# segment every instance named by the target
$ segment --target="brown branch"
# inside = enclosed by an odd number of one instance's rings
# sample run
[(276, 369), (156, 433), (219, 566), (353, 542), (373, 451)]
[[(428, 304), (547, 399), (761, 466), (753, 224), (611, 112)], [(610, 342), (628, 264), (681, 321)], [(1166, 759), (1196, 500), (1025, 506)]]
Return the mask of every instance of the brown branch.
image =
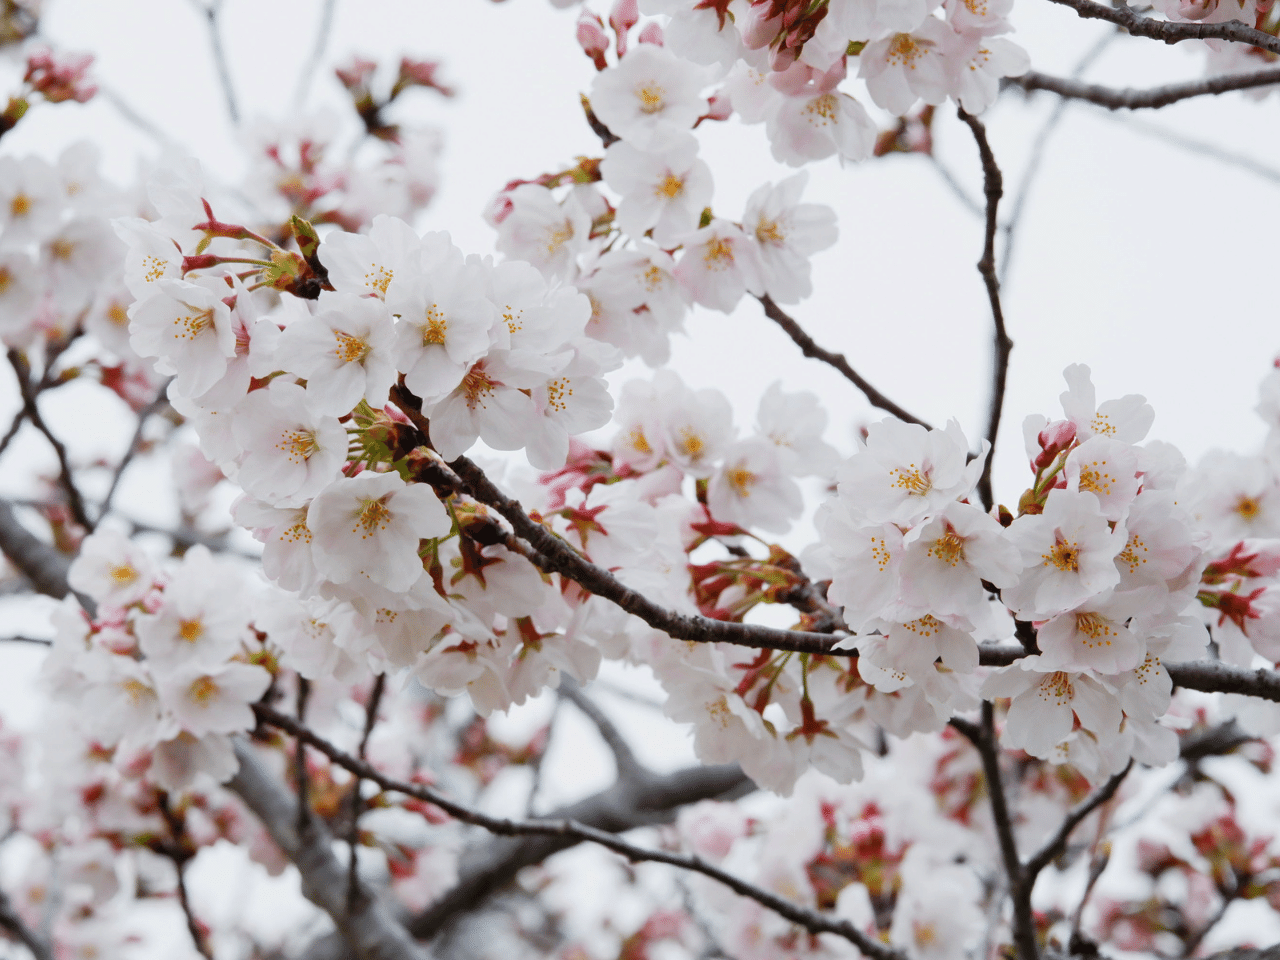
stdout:
[(1031, 71), (1021, 76), (1008, 78), (1009, 84), (1027, 91), (1048, 91), (1066, 99), (1083, 100), (1113, 110), (1158, 109), (1186, 99), (1274, 85), (1280, 82), (1280, 67), (1270, 67), (1253, 72), (1221, 75), (1197, 81), (1173, 84), (1147, 89), (1124, 88), (1120, 89), (1051, 76)]
[(1280, 702), (1280, 672), (1265, 667), (1253, 670), (1231, 666), (1217, 661), (1206, 660), (1193, 662), (1164, 664), (1176, 686), (1208, 692), (1235, 693)]
[(1013, 904), (1013, 933), (1018, 960), (1038, 960), (1039, 953), (1030, 896), (1034, 878), (1029, 876), (1019, 857), (999, 764), (999, 750), (994, 727), (994, 709), (990, 700), (982, 703), (982, 721), (980, 725), (960, 718), (952, 718), (950, 724), (971, 742), (980, 755), (995, 827)]
[(1064, 853), (1070, 835), (1079, 824), (1096, 809), (1112, 799), (1134, 764), (1131, 759), (1123, 771), (1113, 776), (1099, 789), (1066, 816), (1053, 838), (1028, 860), (1025, 866), (1025, 880), (1029, 887), (1033, 885), (1038, 874), (1052, 861)]
[[(0, 551), (31, 583), (38, 592), (59, 599), (72, 592), (66, 579), (71, 560), (51, 545), (40, 540), (22, 525), (8, 502), (0, 500)], [(96, 607), (90, 598), (77, 594), (79, 601), (91, 615)]]
[(820, 347), (798, 323), (778, 306), (768, 294), (757, 298), (763, 306), (765, 314), (783, 329), (806, 357), (819, 360), (833, 367), (856, 386), (873, 406), (886, 411), (907, 422), (931, 428), (927, 422), (911, 414), (875, 388), (850, 365), (844, 355), (832, 352)]
[(977, 486), (980, 499), (988, 510), (994, 503), (991, 475), (1001, 418), (1010, 354), (1013, 344), (1006, 331), (1000, 295), (1000, 284), (996, 269), (995, 246), (998, 229), (997, 209), (1003, 192), (1003, 179), (981, 122), (962, 108), (957, 108), (958, 117), (971, 129), (979, 151), (984, 178), (984, 193), (986, 201), (986, 225), (983, 254), (977, 266), (987, 291), (993, 318), (993, 354), (992, 389), (986, 434), (986, 439), (990, 446)]
[(161, 814), (171, 834), (172, 842), (159, 847), (159, 852), (172, 861), (175, 869), (178, 900), (184, 915), (189, 934), (197, 951), (207, 960), (213, 960), (211, 949), (191, 906), (185, 879), (185, 866), (195, 856), (186, 831), (185, 818), (171, 807), (167, 791), (157, 791), (157, 800)]
[[(350, 801), (350, 826), (348, 836), (349, 851), (347, 905), (348, 912), (354, 911), (360, 892), (357, 873), (357, 858), (356, 853), (359, 840), (358, 822), (364, 805), (361, 793), (361, 779), (357, 776), (353, 783)], [(385, 688), (386, 676), (379, 672), (374, 682), (366, 708), (365, 722), (361, 738), (358, 745), (357, 756), (362, 761), (366, 759), (368, 742), (377, 719), (377, 714)]]
[(309, 817), (305, 829), (298, 831), (296, 803), (293, 796), (266, 768), (244, 738), (236, 735), (233, 741), (240, 768), (228, 786), (260, 820), (268, 833), (298, 870), (304, 895), (327, 913), (358, 960), (425, 960), (424, 954), (405, 929), (376, 898), (365, 898), (353, 912), (347, 909), (346, 872), (332, 851), (333, 839), (319, 817)]
[(561, 696), (570, 701), (595, 727), (613, 756), (618, 777), (622, 780), (630, 780), (647, 773), (622, 734), (607, 715), (586, 693), (573, 678), (562, 674), (559, 689)]
[(28, 949), (35, 960), (54, 960), (54, 954), (49, 945), (24, 923), (13, 907), (6, 894), (0, 889), (0, 930), (6, 931), (10, 936)]
[(38, 391), (32, 386), (29, 366), (16, 349), (10, 349), (6, 355), (17, 377), (26, 417), (45, 437), (53, 448), (59, 464), (59, 481), (66, 495), (68, 507), (77, 523), (90, 532), (95, 528), (87, 514), (83, 498), (74, 481), (66, 448), (47, 425), (38, 409), (37, 400)]
[(533, 835), (574, 838), (595, 843), (622, 855), (633, 862), (646, 861), (664, 863), (707, 876), (720, 882), (739, 894), (754, 900), (813, 934), (828, 933), (842, 937), (875, 960), (903, 960), (901, 954), (876, 941), (849, 922), (807, 908), (755, 886), (696, 857), (643, 848), (625, 841), (611, 833), (569, 819), (517, 821), (488, 815), (463, 805), (428, 787), (391, 778), (367, 763), (345, 753), (286, 715), (262, 704), (253, 706), (260, 721), (279, 728), (323, 753), (335, 764), (379, 785), (383, 790), (397, 792), (434, 805), (456, 819), (482, 828), (500, 836), (524, 836)]
[(1188, 40), (1202, 40), (1215, 39), (1247, 44), (1258, 47), (1269, 52), (1280, 54), (1280, 39), (1238, 21), (1215, 23), (1161, 21), (1142, 16), (1126, 6), (1109, 7), (1089, 0), (1051, 0), (1056, 3), (1072, 8), (1080, 18), (1105, 20), (1123, 28), (1132, 35), (1159, 40), (1167, 44), (1174, 44)]
[(206, 18), (211, 53), (222, 90), (229, 117), (233, 125), (238, 127), (240, 123), (240, 113), (221, 33), (219, 21), (223, 0), (191, 0), (193, 7)]

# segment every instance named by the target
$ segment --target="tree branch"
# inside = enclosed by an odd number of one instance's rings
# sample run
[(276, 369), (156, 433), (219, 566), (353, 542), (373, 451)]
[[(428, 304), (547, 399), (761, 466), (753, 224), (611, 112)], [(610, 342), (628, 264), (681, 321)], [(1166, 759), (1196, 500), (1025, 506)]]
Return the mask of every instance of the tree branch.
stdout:
[(87, 515), (83, 498), (73, 479), (66, 447), (56, 436), (44, 421), (37, 404), (37, 392), (31, 384), (29, 367), (16, 349), (9, 349), (7, 356), (17, 378), (27, 419), (43, 434), (53, 448), (59, 464), (59, 481), (66, 495), (68, 507), (75, 521), (91, 533), (94, 525)]
[(1142, 16), (1127, 6), (1119, 5), (1115, 7), (1105, 6), (1092, 0), (1050, 0), (1056, 3), (1072, 8), (1080, 18), (1105, 20), (1124, 28), (1132, 35), (1159, 40), (1167, 44), (1174, 44), (1188, 40), (1202, 40), (1215, 39), (1248, 44), (1280, 55), (1280, 39), (1238, 21), (1215, 23), (1161, 21)]
[(997, 210), (1003, 191), (1003, 180), (986, 135), (986, 129), (980, 120), (958, 107), (958, 116), (971, 129), (979, 150), (984, 178), (984, 193), (986, 200), (986, 225), (983, 255), (976, 266), (986, 287), (994, 324), (993, 342), (992, 392), (989, 410), (986, 439), (990, 446), (977, 487), (983, 505), (989, 510), (994, 502), (991, 475), (1006, 386), (1009, 358), (1013, 343), (1006, 332), (995, 259), (995, 245), (998, 228)]
[(1039, 955), (1034, 918), (1030, 898), (1032, 882), (1018, 855), (1011, 817), (1005, 795), (994, 726), (994, 709), (990, 700), (982, 703), (982, 719), (981, 726), (960, 718), (952, 718), (950, 724), (971, 742), (980, 755), (1003, 863), (1008, 880), (1014, 915), (1013, 934), (1019, 960), (1038, 960)]
[(779, 307), (767, 294), (757, 298), (763, 306), (765, 314), (782, 328), (801, 350), (804, 356), (822, 361), (833, 367), (856, 386), (873, 406), (886, 411), (902, 420), (929, 428), (929, 424), (905, 410), (875, 388), (864, 378), (854, 370), (843, 355), (831, 352), (819, 346), (799, 324)]
[(293, 99), (293, 109), (298, 112), (304, 107), (317, 69), (324, 57), (331, 32), (337, 0), (323, 0), (314, 43), (309, 55), (304, 63), (295, 88)]
[(1235, 693), (1280, 702), (1280, 672), (1266, 668), (1250, 669), (1235, 667), (1217, 661), (1206, 660), (1186, 663), (1169, 663), (1165, 666), (1175, 685), (1205, 692)]
[(359, 960), (425, 960), (425, 955), (403, 927), (376, 898), (364, 898), (353, 911), (348, 910), (345, 870), (332, 851), (332, 837), (319, 818), (311, 817), (302, 831), (298, 830), (297, 806), (291, 793), (269, 773), (243, 737), (233, 738), (239, 769), (228, 786), (262, 822), (269, 834), (299, 870), (304, 895), (329, 915), (343, 938)]
[[(28, 579), (38, 592), (60, 599), (72, 592), (67, 581), (67, 575), (71, 560), (49, 544), (42, 541), (27, 530), (19, 521), (8, 502), (0, 500), (0, 552)], [(96, 607), (89, 598), (76, 594), (83, 607), (92, 613)]]
[(1032, 71), (1018, 77), (1007, 78), (1009, 84), (1030, 92), (1039, 90), (1051, 92), (1067, 99), (1082, 100), (1113, 110), (1158, 109), (1186, 99), (1274, 85), (1280, 82), (1280, 67), (1269, 67), (1255, 72), (1220, 75), (1197, 81), (1173, 84), (1147, 89), (1123, 88), (1119, 89), (1051, 76)]
[(595, 727), (613, 756), (618, 777), (623, 780), (630, 780), (644, 775), (647, 771), (635, 756), (625, 738), (605, 713), (586, 693), (572, 677), (562, 674), (559, 689), (561, 695), (572, 703)]
[(168, 794), (160, 790), (157, 794), (158, 806), (171, 835), (172, 843), (165, 845), (161, 852), (171, 860), (175, 869), (178, 900), (186, 921), (189, 934), (197, 951), (207, 960), (213, 960), (213, 956), (206, 938), (195, 916), (189, 899), (185, 876), (185, 867), (194, 855), (187, 835), (184, 817), (171, 807)]
[(2, 890), (0, 890), (0, 929), (5, 931), (29, 950), (35, 960), (54, 960), (54, 955), (50, 947), (33, 931), (25, 924), (12, 906), (11, 902)]
[[(356, 853), (359, 840), (358, 822), (364, 806), (361, 791), (361, 780), (358, 776), (353, 783), (350, 801), (350, 827), (347, 840), (349, 849), (347, 907), (349, 912), (355, 909), (360, 890), (357, 871), (358, 866)], [(366, 759), (368, 742), (376, 722), (378, 711), (385, 688), (386, 677), (384, 673), (379, 673), (370, 692), (366, 710), (365, 722), (361, 738), (358, 745), (357, 756), (362, 761)]]
[[(829, 933), (845, 938), (873, 960), (903, 960), (902, 955), (878, 942), (847, 921), (814, 911), (755, 886), (696, 857), (643, 848), (623, 840), (613, 834), (570, 819), (517, 821), (488, 815), (452, 800), (426, 786), (400, 781), (385, 775), (370, 765), (340, 750), (284, 714), (262, 704), (253, 706), (260, 721), (285, 731), (323, 753), (334, 763), (350, 772), (375, 782), (384, 790), (397, 792), (434, 805), (458, 820), (475, 825), (502, 836), (543, 836), (590, 841), (622, 855), (632, 861), (660, 862), (705, 875), (727, 886), (735, 892), (756, 901), (813, 934)], [(416, 922), (412, 929), (419, 934)]]
[(1112, 799), (1132, 768), (1134, 762), (1130, 760), (1123, 771), (1113, 776), (1098, 790), (1067, 815), (1053, 838), (1028, 860), (1025, 866), (1025, 881), (1029, 887), (1033, 885), (1039, 873), (1051, 862), (1065, 852), (1068, 839), (1076, 827), (1095, 810)]
[(192, 4), (206, 18), (211, 51), (215, 67), (223, 93), (229, 117), (235, 127), (240, 125), (240, 112), (218, 22), (223, 0), (208, 0), (207, 4), (198, 0), (191, 0)]

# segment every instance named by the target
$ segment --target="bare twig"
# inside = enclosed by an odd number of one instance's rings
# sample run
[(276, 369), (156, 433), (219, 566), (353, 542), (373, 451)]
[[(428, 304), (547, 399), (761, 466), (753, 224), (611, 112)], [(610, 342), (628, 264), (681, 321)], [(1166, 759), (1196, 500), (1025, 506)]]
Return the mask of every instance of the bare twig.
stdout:
[(1013, 903), (1013, 933), (1018, 960), (1038, 960), (1039, 956), (1035, 923), (1030, 901), (1031, 885), (1026, 871), (1018, 855), (1011, 817), (1005, 795), (994, 726), (994, 708), (990, 701), (984, 701), (982, 705), (982, 718), (980, 726), (961, 718), (953, 718), (950, 722), (953, 727), (970, 741), (980, 755), (1005, 872), (1008, 878), (1010, 895)]
[(1115, 88), (1051, 76), (1032, 71), (1018, 77), (1009, 77), (1009, 83), (1028, 91), (1044, 90), (1065, 98), (1085, 101), (1113, 110), (1158, 109), (1186, 99), (1274, 85), (1280, 82), (1280, 67), (1269, 67), (1254, 72), (1220, 75), (1196, 81), (1166, 85), (1149, 89)]
[(18, 410), (5, 433), (0, 439), (0, 453), (3, 453), (6, 448), (17, 434), (26, 418), (26, 411), (24, 406)]
[(299, 75), (293, 98), (293, 107), (296, 112), (304, 107), (317, 70), (324, 57), (331, 33), (337, 0), (324, 0), (317, 25), (315, 40), (309, 55), (304, 61), (302, 69)]
[(6, 894), (0, 889), (0, 930), (6, 931), (9, 935), (27, 948), (35, 960), (54, 960), (54, 953), (47, 943), (24, 923), (13, 907)]
[(144, 117), (115, 90), (98, 82), (98, 91), (96, 96), (111, 104), (124, 120), (152, 138), (163, 147), (176, 147), (176, 143), (161, 127)]
[(30, 637), (19, 635), (14, 636), (0, 637), (0, 643), (13, 642), (30, 644), (35, 645), (52, 646), (52, 641), (48, 639)]
[(112, 501), (124, 473), (139, 451), (145, 426), (150, 416), (168, 405), (167, 392), (172, 377), (163, 383), (152, 401), (138, 413), (137, 424), (125, 454), (114, 471), (107, 491), (99, 507), (98, 516), (100, 520), (108, 513)]
[(641, 774), (644, 769), (624, 737), (606, 714), (582, 689), (573, 678), (562, 675), (559, 689), (562, 696), (573, 704), (596, 728), (598, 733), (613, 755), (618, 777), (624, 780), (632, 779)]
[[(294, 764), (297, 798), (297, 821), (296, 828), (300, 836), (305, 834), (311, 815), (309, 794), (310, 778), (306, 760), (306, 750), (304, 740), (298, 739), (295, 745)], [(298, 724), (304, 723), (310, 691), (310, 681), (298, 674), (297, 679), (296, 715)], [(354, 849), (351, 855), (354, 859)]]
[(986, 439), (990, 446), (977, 487), (983, 505), (989, 509), (994, 503), (991, 475), (1005, 392), (1010, 354), (1013, 344), (1006, 331), (1000, 296), (1000, 282), (996, 271), (995, 244), (998, 227), (997, 211), (1003, 190), (1002, 176), (987, 138), (984, 124), (962, 108), (958, 108), (958, 116), (971, 129), (979, 150), (984, 178), (984, 193), (986, 200), (986, 224), (983, 254), (977, 266), (986, 288), (993, 318), (993, 354), (992, 385)]
[(805, 356), (822, 361), (833, 367), (858, 388), (872, 405), (888, 412), (902, 420), (929, 428), (928, 423), (910, 413), (875, 388), (851, 366), (843, 355), (832, 352), (820, 347), (798, 323), (778, 306), (769, 295), (758, 297), (767, 316), (781, 327), (796, 344)]
[(1145, 122), (1133, 117), (1105, 114), (1098, 115), (1122, 124), (1125, 129), (1137, 132), (1191, 153), (1207, 157), (1223, 164), (1239, 168), (1274, 184), (1280, 184), (1280, 169), (1269, 166), (1251, 157), (1235, 152), (1226, 150), (1215, 144), (1195, 139), (1153, 123)]
[(206, 18), (211, 52), (222, 90), (229, 117), (233, 125), (240, 126), (240, 112), (221, 34), (219, 21), (223, 0), (210, 0), (206, 3), (201, 0), (191, 0), (192, 5)]
[[(359, 888), (357, 872), (357, 848), (359, 840), (358, 822), (364, 805), (361, 793), (361, 779), (357, 776), (353, 783), (350, 801), (350, 826), (348, 836), (349, 855), (348, 872), (347, 907), (349, 913), (354, 912), (359, 895)], [(357, 756), (361, 761), (365, 760), (368, 742), (377, 720), (377, 714), (385, 688), (385, 674), (379, 673), (371, 690), (366, 708), (365, 725), (358, 745)]]
[(1201, 40), (1216, 39), (1252, 45), (1272, 53), (1280, 53), (1280, 39), (1236, 20), (1218, 23), (1162, 21), (1144, 17), (1122, 3), (1113, 7), (1087, 0), (1050, 0), (1074, 9), (1079, 17), (1087, 19), (1100, 19), (1119, 25), (1132, 35), (1159, 40), (1167, 44), (1174, 44), (1188, 40)]
[[(526, 819), (533, 816), (544, 780), (543, 776), (545, 760), (563, 702), (561, 696), (556, 696), (546, 725), (546, 738), (541, 749), (529, 759), (527, 765), (531, 773), (530, 788), (525, 800), (524, 810)], [(562, 674), (562, 687), (565, 678)]]
[(1265, 667), (1253, 670), (1231, 666), (1217, 661), (1204, 660), (1193, 662), (1164, 664), (1176, 686), (1208, 692), (1236, 693), (1273, 701), (1280, 702), (1280, 672)]
[[(820, 633), (787, 630), (681, 614), (665, 609), (624, 585), (606, 570), (586, 560), (566, 542), (529, 517), (517, 502), (505, 496), (488, 478), (480, 468), (466, 457), (460, 457), (448, 465), (456, 473), (460, 487), (476, 499), (492, 507), (511, 523), (517, 535), (533, 548), (520, 551), (542, 570), (563, 575), (676, 639), (698, 642), (724, 642), (746, 646), (830, 655), (851, 655), (852, 651), (832, 650), (834, 636)], [(521, 544), (513, 539), (509, 546), (519, 550)]]
[[(1011, 203), (1010, 212), (1004, 227), (1004, 250), (999, 272), (1001, 284), (1006, 284), (1010, 272), (1016, 245), (1017, 231), (1021, 224), (1026, 202), (1042, 165), (1049, 139), (1065, 115), (1070, 103), (1068, 99), (1060, 99), (1037, 133), (1030, 150), (1027, 163)], [(1076, 63), (1070, 75), (1072, 80), (1078, 80), (1101, 55), (1118, 35), (1118, 31), (1108, 30)]]
[[(66, 579), (71, 560), (51, 545), (40, 540), (22, 525), (8, 502), (0, 500), (0, 551), (32, 584), (38, 592), (60, 599), (72, 592)], [(82, 606), (92, 614), (96, 606), (90, 598), (77, 594)]]
[(59, 464), (59, 482), (66, 496), (68, 508), (76, 522), (89, 531), (94, 530), (94, 525), (87, 515), (84, 500), (74, 481), (66, 448), (44, 421), (37, 404), (37, 392), (31, 383), (29, 366), (16, 349), (10, 349), (6, 355), (17, 377), (27, 419), (43, 434), (53, 448)]
[(157, 798), (159, 809), (170, 831), (172, 842), (163, 846), (160, 851), (171, 860), (175, 868), (177, 894), (190, 936), (197, 951), (207, 960), (213, 960), (213, 955), (200, 925), (196, 919), (190, 903), (185, 878), (185, 866), (194, 856), (187, 834), (184, 816), (171, 806), (168, 794), (163, 791), (157, 791)]
[(598, 844), (631, 860), (659, 862), (702, 874), (723, 883), (735, 892), (758, 902), (813, 934), (829, 933), (845, 938), (873, 960), (904, 960), (900, 953), (876, 941), (849, 922), (807, 908), (755, 886), (696, 857), (643, 848), (625, 841), (611, 833), (569, 820), (535, 820), (517, 821), (488, 815), (463, 805), (426, 786), (400, 781), (385, 775), (370, 765), (338, 749), (288, 716), (259, 703), (254, 708), (260, 721), (279, 728), (323, 753), (335, 764), (376, 783), (384, 790), (397, 792), (434, 805), (458, 820), (475, 825), (502, 836), (535, 835), (573, 837)]
[(1039, 873), (1052, 861), (1065, 852), (1068, 839), (1076, 827), (1095, 810), (1112, 799), (1132, 768), (1133, 763), (1131, 759), (1121, 772), (1113, 776), (1100, 788), (1066, 816), (1055, 835), (1034, 855), (1025, 864), (1025, 881), (1029, 886), (1033, 884)]
[(930, 152), (927, 156), (931, 165), (945, 184), (965, 209), (975, 216), (981, 218), (985, 217), (985, 212), (982, 206), (970, 196), (948, 167), (941, 162), (936, 155)]
[(236, 736), (233, 741), (240, 768), (228, 786), (262, 822), (267, 832), (299, 871), (303, 894), (330, 916), (343, 939), (359, 960), (424, 960), (424, 954), (401, 924), (393, 918), (377, 897), (364, 898), (354, 913), (347, 911), (345, 870), (334, 855), (332, 838), (319, 817), (309, 817), (305, 830), (297, 830), (297, 807), (289, 791), (265, 767), (242, 737)]

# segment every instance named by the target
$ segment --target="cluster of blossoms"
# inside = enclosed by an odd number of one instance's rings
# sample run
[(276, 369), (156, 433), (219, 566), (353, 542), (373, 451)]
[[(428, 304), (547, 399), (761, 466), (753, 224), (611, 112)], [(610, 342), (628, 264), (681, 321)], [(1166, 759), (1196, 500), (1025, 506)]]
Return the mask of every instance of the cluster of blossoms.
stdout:
[(832, 579), (830, 594), (859, 636), (847, 642), (859, 649), (859, 673), (881, 691), (917, 686), (944, 722), (979, 664), (979, 641), (1009, 637), (1014, 617), (1035, 652), (984, 681), (981, 696), (1011, 698), (1004, 740), (1037, 757), (1067, 759), (1094, 779), (1116, 773), (1133, 757), (1157, 765), (1176, 757), (1177, 735), (1158, 721), (1168, 707), (1172, 685), (1161, 661), (1197, 659), (1209, 640), (1195, 605), (1205, 539), (1173, 493), (1183, 468), (1179, 454), (1161, 443), (1140, 446), (1155, 414), (1140, 396), (1097, 404), (1087, 367), (1068, 367), (1063, 420), (1030, 417), (1024, 427), (1035, 481), (1022, 497), (1017, 517), (1005, 513), (997, 520), (969, 502), (985, 455), (970, 459), (966, 442), (955, 423), (940, 431), (890, 420), (871, 426), (864, 445), (842, 470), (837, 498), (820, 508), (821, 549), (812, 558)]

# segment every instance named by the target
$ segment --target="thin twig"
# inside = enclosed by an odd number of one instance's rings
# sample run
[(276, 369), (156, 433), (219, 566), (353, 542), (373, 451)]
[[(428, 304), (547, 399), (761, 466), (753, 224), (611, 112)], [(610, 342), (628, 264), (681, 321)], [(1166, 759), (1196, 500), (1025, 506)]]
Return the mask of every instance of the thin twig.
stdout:
[(1054, 837), (1043, 846), (1040, 851), (1030, 858), (1025, 865), (1025, 882), (1029, 885), (1034, 884), (1036, 877), (1049, 863), (1065, 852), (1068, 839), (1076, 827), (1095, 810), (1112, 799), (1132, 768), (1133, 764), (1132, 758), (1122, 771), (1112, 777), (1100, 788), (1065, 817)]
[(1001, 418), (1010, 354), (1013, 344), (1006, 331), (1000, 295), (1000, 282), (996, 271), (995, 244), (998, 227), (998, 206), (1003, 190), (1002, 176), (987, 138), (985, 125), (962, 108), (957, 108), (958, 116), (971, 130), (979, 150), (984, 178), (984, 195), (986, 199), (986, 224), (983, 254), (977, 266), (986, 288), (993, 318), (993, 356), (992, 385), (986, 439), (990, 446), (977, 487), (983, 505), (988, 509), (994, 504), (991, 476)]
[[(348, 837), (349, 854), (347, 899), (348, 913), (354, 913), (358, 904), (359, 890), (357, 871), (357, 848), (359, 839), (358, 822), (364, 805), (361, 793), (361, 778), (357, 775), (352, 787), (350, 803), (350, 827)], [(365, 760), (368, 742), (377, 719), (377, 714), (385, 688), (385, 674), (379, 673), (374, 682), (366, 708), (365, 722), (361, 738), (358, 745), (357, 756), (361, 761)]]
[(145, 426), (151, 415), (168, 405), (167, 390), (172, 377), (162, 384), (155, 398), (138, 413), (137, 425), (125, 454), (114, 471), (107, 491), (99, 507), (98, 515), (99, 521), (109, 512), (112, 501), (124, 473), (139, 451)]
[(193, 6), (206, 18), (211, 51), (230, 120), (235, 127), (240, 125), (240, 113), (219, 26), (219, 21), (223, 0), (208, 0), (207, 4), (197, 0), (191, 0)]
[(1008, 78), (1009, 84), (1030, 91), (1042, 90), (1054, 93), (1063, 98), (1086, 101), (1113, 110), (1158, 109), (1186, 99), (1274, 85), (1280, 82), (1280, 67), (1269, 67), (1254, 72), (1220, 75), (1196, 81), (1171, 84), (1148, 89), (1114, 88), (1029, 71), (1021, 76)]
[(980, 755), (1002, 859), (1008, 880), (1014, 915), (1013, 934), (1019, 960), (1038, 960), (1039, 956), (1035, 924), (1030, 901), (1030, 883), (1018, 855), (1012, 822), (1005, 794), (994, 727), (994, 709), (990, 700), (982, 703), (982, 719), (980, 725), (955, 717), (950, 722), (953, 727), (970, 741)]
[[(300, 835), (305, 834), (310, 821), (309, 774), (307, 767), (304, 741), (300, 737), (296, 742), (294, 760), (294, 767), (297, 796), (297, 816), (295, 828)], [(297, 681), (296, 715), (298, 724), (304, 723), (307, 703), (310, 691), (310, 681), (298, 674)]]
[(1212, 917), (1206, 920), (1204, 924), (1183, 942), (1181, 956), (1185, 958), (1192, 956), (1208, 934), (1222, 919), (1250, 878), (1246, 875), (1239, 877), (1234, 877), (1232, 886), (1228, 889), (1218, 889), (1223, 901)]
[[(556, 696), (554, 700), (546, 726), (546, 738), (541, 749), (530, 759), (527, 765), (531, 773), (531, 779), (529, 791), (525, 801), (525, 818), (534, 817), (534, 811), (543, 783), (544, 764), (554, 731), (556, 722), (563, 703), (561, 696)], [(565, 678), (562, 674), (562, 687)]]
[(318, 67), (323, 59), (329, 42), (336, 6), (336, 0), (323, 0), (315, 38), (310, 54), (304, 61), (295, 89), (293, 100), (293, 108), (297, 112), (304, 107)]
[(1050, 0), (1056, 3), (1072, 8), (1080, 18), (1105, 20), (1124, 28), (1132, 35), (1159, 40), (1167, 44), (1174, 44), (1188, 40), (1202, 40), (1215, 39), (1247, 44), (1280, 55), (1280, 39), (1236, 20), (1216, 23), (1162, 21), (1142, 16), (1127, 6), (1120, 4), (1114, 7), (1102, 5), (1091, 0)]
[(936, 155), (930, 152), (927, 156), (932, 166), (944, 183), (967, 211), (980, 218), (986, 216), (983, 207), (969, 195), (948, 167), (944, 165)]
[(843, 355), (832, 352), (820, 347), (798, 323), (781, 309), (767, 294), (757, 298), (763, 306), (765, 314), (782, 328), (807, 357), (819, 360), (833, 367), (858, 388), (872, 405), (888, 412), (902, 420), (929, 428), (929, 424), (905, 410), (874, 387), (851, 366)]
[(1280, 169), (1269, 166), (1251, 157), (1224, 149), (1215, 144), (1188, 137), (1180, 133), (1166, 129), (1162, 126), (1137, 119), (1108, 113), (1097, 115), (1124, 125), (1125, 129), (1138, 132), (1191, 153), (1207, 157), (1224, 164), (1237, 167), (1274, 184), (1280, 184)]
[(194, 856), (186, 831), (185, 818), (171, 807), (168, 794), (164, 791), (157, 791), (158, 806), (172, 837), (172, 843), (163, 845), (161, 852), (173, 862), (176, 874), (178, 899), (185, 918), (188, 930), (197, 951), (207, 960), (213, 960), (213, 955), (205, 936), (191, 906), (185, 880), (185, 866)]
[[(1039, 130), (1032, 144), (1027, 163), (1011, 203), (1010, 214), (1004, 226), (1004, 251), (999, 273), (1001, 284), (1005, 284), (1011, 271), (1018, 229), (1021, 224), (1026, 202), (1030, 194), (1031, 188), (1041, 169), (1049, 139), (1065, 115), (1070, 103), (1066, 98), (1056, 102), (1049, 116)], [(1070, 75), (1072, 80), (1078, 80), (1101, 55), (1119, 34), (1114, 30), (1108, 30), (1077, 62)]]
[(0, 637), (0, 643), (4, 643), (13, 642), (30, 644), (34, 645), (51, 646), (53, 641), (47, 639), (30, 637), (19, 635)]
[(10, 349), (7, 353), (8, 359), (17, 376), (26, 416), (35, 427), (43, 434), (54, 450), (59, 466), (59, 482), (67, 498), (67, 505), (75, 521), (91, 533), (95, 526), (87, 515), (84, 500), (74, 481), (66, 447), (50, 429), (40, 413), (37, 402), (37, 393), (30, 381), (30, 369), (16, 349)]
[(169, 147), (176, 146), (176, 143), (161, 127), (144, 117), (115, 90), (98, 82), (97, 98), (104, 99), (113, 106), (122, 118), (142, 132), (154, 139), (160, 146)]
[(566, 576), (591, 592), (608, 600), (675, 639), (697, 642), (725, 642), (745, 646), (829, 655), (851, 655), (852, 651), (835, 650), (831, 647), (836, 636), (819, 633), (788, 630), (682, 614), (662, 608), (646, 597), (625, 586), (609, 572), (585, 559), (566, 542), (528, 516), (517, 502), (505, 496), (488, 478), (480, 468), (466, 457), (460, 457), (449, 464), (463, 490), (494, 509), (510, 522), (517, 536), (530, 545), (522, 550), (520, 542), (513, 537), (507, 546), (518, 550), (542, 570)]
[(255, 704), (254, 709), (260, 721), (283, 730), (327, 756), (331, 762), (379, 785), (383, 790), (397, 792), (434, 805), (456, 819), (504, 836), (540, 835), (574, 837), (601, 845), (633, 861), (648, 861), (664, 863), (707, 876), (724, 884), (737, 893), (754, 900), (814, 934), (829, 933), (845, 938), (873, 960), (904, 960), (902, 954), (876, 941), (849, 922), (802, 906), (755, 886), (696, 857), (640, 847), (607, 832), (568, 820), (513, 820), (491, 816), (463, 805), (428, 787), (390, 778), (367, 763), (343, 752), (290, 717), (262, 704)]
[(5, 434), (0, 439), (0, 453), (1, 455), (13, 439), (17, 434), (26, 418), (26, 409), (23, 407), (18, 410)]
[(0, 889), (0, 929), (5, 931), (29, 950), (35, 960), (54, 960), (53, 950), (37, 934), (26, 925), (13, 907), (6, 894)]
[(561, 675), (560, 694), (572, 703), (595, 727), (600, 736), (613, 755), (619, 779), (632, 779), (642, 772), (643, 768), (625, 738), (605, 713), (570, 676)]

